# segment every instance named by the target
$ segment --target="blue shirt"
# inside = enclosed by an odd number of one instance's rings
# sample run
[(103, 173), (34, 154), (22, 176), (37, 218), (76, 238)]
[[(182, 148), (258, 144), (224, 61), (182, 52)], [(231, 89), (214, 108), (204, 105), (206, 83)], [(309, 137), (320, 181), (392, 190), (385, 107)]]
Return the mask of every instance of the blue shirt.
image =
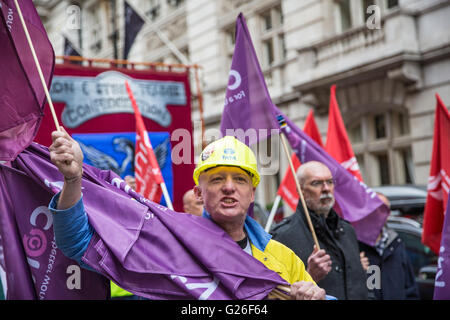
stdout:
[(93, 270), (81, 260), (94, 234), (94, 230), (89, 223), (87, 215), (85, 211), (82, 196), (79, 201), (73, 206), (64, 210), (60, 210), (56, 209), (60, 194), (59, 192), (51, 200), (49, 207), (50, 210), (53, 214), (54, 232), (57, 246), (63, 253), (67, 257), (76, 261), (79, 265), (88, 269)]

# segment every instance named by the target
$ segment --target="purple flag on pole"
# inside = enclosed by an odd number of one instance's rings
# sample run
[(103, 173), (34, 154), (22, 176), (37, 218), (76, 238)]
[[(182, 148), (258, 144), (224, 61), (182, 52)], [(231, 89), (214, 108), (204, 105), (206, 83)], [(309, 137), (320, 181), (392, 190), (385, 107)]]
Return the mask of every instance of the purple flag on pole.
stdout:
[(285, 134), (292, 148), (302, 164), (308, 161), (318, 161), (326, 165), (330, 170), (333, 176), (335, 183), (334, 193), (336, 201), (341, 209), (340, 215), (352, 224), (355, 230), (358, 240), (373, 246), (389, 214), (389, 209), (380, 199), (373, 190), (368, 187), (349, 172), (333, 158), (320, 146), (312, 139), (287, 118), (278, 110), (278, 115), (280, 115), (286, 120), (287, 125), (281, 127), (282, 132)]
[[(179, 213), (149, 201), (132, 190), (121, 178), (110, 171), (103, 171), (84, 164), (83, 187), (83, 202), (91, 224), (95, 230), (95, 234), (82, 260), (108, 279), (117, 283), (120, 287), (137, 295), (153, 299), (263, 299), (277, 284), (287, 284), (277, 273), (268, 269), (261, 263), (243, 251), (223, 230), (210, 220), (185, 213)], [(21, 169), (41, 187), (55, 193), (60, 190), (63, 177), (50, 161), (48, 151), (45, 147), (33, 143), (17, 157), (14, 165)]]
[[(272, 106), (272, 102), (267, 88), (264, 79), (243, 14), (240, 13), (236, 21), (236, 43), (229, 75), (229, 80), (226, 92), (224, 111), (222, 115), (221, 124), (221, 133), (224, 135), (230, 135), (234, 136), (242, 142), (251, 145), (260, 140), (264, 139), (270, 135), (270, 128), (279, 129), (276, 121), (275, 114), (271, 114)], [(243, 134), (247, 134), (248, 142), (243, 135)], [(235, 132), (241, 130), (241, 132)]]
[(0, 232), (3, 246), (4, 262), (4, 267), (7, 277), (7, 299), (37, 299), (41, 300), (70, 299), (107, 299), (109, 282), (103, 277), (97, 273), (80, 268), (76, 262), (65, 257), (56, 245), (53, 230), (53, 217), (48, 208), (48, 204), (53, 194), (36, 183), (19, 170), (2, 165), (0, 165)]
[[(0, 43), (2, 47), (0, 52), (0, 110), (2, 115), (0, 119), (0, 160), (12, 160), (32, 142), (39, 128), (43, 114), (45, 95), (18, 13), (13, 0), (0, 0)], [(19, 1), (21, 10), (36, 52), (46, 83), (50, 86), (54, 65), (54, 52), (41, 21), (31, 0)]]
[[(435, 300), (450, 300), (450, 205), (447, 205), (442, 233), (441, 246), (440, 246), (438, 262), (438, 268), (435, 281), (434, 297), (432, 298)], [(450, 194), (448, 200), (447, 204), (450, 203)]]
[[(236, 42), (229, 85), (227, 92), (227, 99), (233, 97), (233, 103), (225, 103), (221, 126), (222, 133), (226, 134), (224, 129), (255, 129), (259, 131), (264, 128), (269, 134), (272, 129), (280, 130), (277, 120), (277, 115), (282, 115), (281, 111), (273, 104), (267, 90), (263, 76), (242, 14), (237, 17), (236, 28)], [(302, 163), (313, 160), (319, 161), (327, 165), (336, 181), (335, 192), (336, 200), (341, 210), (340, 215), (353, 224), (359, 240), (370, 245), (374, 244), (389, 214), (389, 210), (377, 196), (375, 192), (370, 189), (363, 183), (357, 180), (306, 134), (283, 115), (289, 127), (283, 129), (292, 147)]]

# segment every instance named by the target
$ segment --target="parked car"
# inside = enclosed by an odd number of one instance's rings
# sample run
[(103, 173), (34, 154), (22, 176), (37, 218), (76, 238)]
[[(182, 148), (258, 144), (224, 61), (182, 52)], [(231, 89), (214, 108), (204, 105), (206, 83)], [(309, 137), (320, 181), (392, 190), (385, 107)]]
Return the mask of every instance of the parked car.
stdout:
[(389, 200), (391, 204), (391, 215), (396, 216), (400, 216), (410, 218), (417, 221), (421, 224), (423, 220), (423, 215), (427, 194), (426, 186), (416, 185), (383, 185), (385, 186), (373, 187), (372, 189), (385, 195)]
[(433, 297), (434, 285), (434, 281), (436, 273), (438, 256), (428, 247), (422, 243), (421, 239), (422, 233), (422, 229), (420, 223), (411, 219), (403, 217), (390, 216), (387, 221), (387, 225), (398, 233), (400, 238), (404, 241), (407, 252), (412, 264), (417, 284), (418, 284), (421, 299), (426, 300), (431, 300)]

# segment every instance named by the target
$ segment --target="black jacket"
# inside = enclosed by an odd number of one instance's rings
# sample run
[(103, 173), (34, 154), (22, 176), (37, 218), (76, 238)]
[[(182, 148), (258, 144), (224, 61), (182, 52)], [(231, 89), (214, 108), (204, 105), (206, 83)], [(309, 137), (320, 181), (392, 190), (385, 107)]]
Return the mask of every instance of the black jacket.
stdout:
[(394, 300), (419, 299), (420, 297), (418, 288), (415, 281), (414, 272), (403, 241), (394, 230), (388, 229), (388, 238), (386, 247), (381, 257), (374, 247), (368, 245), (360, 242), (360, 250), (364, 251), (369, 260), (369, 265), (377, 265), (380, 269), (381, 278), (380, 289), (374, 288), (369, 291), (371, 296), (378, 300)]
[[(327, 294), (334, 296), (341, 300), (351, 299), (352, 300), (364, 300), (368, 298), (368, 290), (366, 284), (366, 274), (363, 269), (360, 260), (358, 243), (355, 232), (350, 223), (340, 218), (333, 209), (326, 219), (310, 210), (309, 211), (312, 223), (319, 242), (320, 248), (325, 250), (330, 256), (332, 261), (332, 269), (322, 280), (317, 283), (319, 287), (325, 289)], [(296, 212), (291, 216), (285, 219), (273, 228), (271, 232), (274, 239), (284, 244), (293, 250), (301, 259), (307, 268), (308, 258), (313, 251), (314, 241), (305, 216), (301, 203), (300, 202)]]

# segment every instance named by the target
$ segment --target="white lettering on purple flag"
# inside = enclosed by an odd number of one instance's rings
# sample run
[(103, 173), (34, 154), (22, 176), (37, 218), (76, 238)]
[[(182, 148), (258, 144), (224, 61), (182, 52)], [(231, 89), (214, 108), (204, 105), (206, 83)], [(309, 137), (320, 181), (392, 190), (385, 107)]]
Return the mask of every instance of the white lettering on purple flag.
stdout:
[(10, 33), (12, 31), (12, 27), (14, 19), (13, 10), (10, 8), (8, 8), (8, 13), (6, 19), (6, 24), (9, 30)]
[(445, 281), (440, 280), (440, 278), (443, 278), (443, 272), (442, 265), (444, 261), (443, 253), (445, 252), (445, 248), (446, 247), (442, 246), (440, 248), (440, 256), (438, 259), (438, 271), (436, 275), (435, 282), (435, 287), (444, 288), (446, 285)]
[(202, 289), (206, 289), (203, 293), (198, 296), (198, 300), (207, 300), (217, 288), (220, 281), (220, 280), (215, 277), (212, 278), (214, 279), (210, 282), (202, 283), (187, 283), (187, 278), (182, 276), (172, 275), (170, 276), (173, 280), (177, 279), (181, 281), (186, 287), (187, 289), (191, 290)]
[(233, 90), (237, 89), (240, 86), (241, 82), (241, 77), (238, 71), (234, 70), (230, 70), (229, 76), (230, 78), (232, 77), (234, 78), (234, 82), (233, 83), (228, 85), (228, 89)]

